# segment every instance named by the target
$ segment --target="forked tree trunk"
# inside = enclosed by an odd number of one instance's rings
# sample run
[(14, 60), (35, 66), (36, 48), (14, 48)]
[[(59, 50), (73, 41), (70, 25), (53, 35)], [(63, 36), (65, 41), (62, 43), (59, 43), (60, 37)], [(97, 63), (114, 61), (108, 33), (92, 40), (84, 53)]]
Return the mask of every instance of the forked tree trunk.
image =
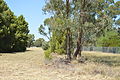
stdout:
[(78, 36), (77, 43), (77, 47), (75, 52), (73, 56), (74, 59), (76, 59), (78, 55), (81, 56), (82, 46), (82, 35), (83, 33), (81, 28), (81, 31), (79, 27), (78, 32)]
[(79, 56), (81, 56), (82, 47), (82, 43), (83, 31), (83, 26), (84, 28), (83, 24), (85, 23), (85, 9), (84, 11), (86, 0), (80, 0), (82, 1), (81, 4), (80, 17), (80, 22), (81, 24), (79, 28), (78, 29), (78, 33), (77, 44), (77, 48), (73, 56), (74, 59), (76, 59), (79, 53)]
[[(67, 29), (66, 40), (66, 49), (67, 59), (71, 60), (71, 51), (70, 44), (71, 46), (70, 42), (71, 38), (70, 33), (70, 29), (67, 25)], [(70, 7), (69, 0), (66, 0), (66, 14), (67, 14), (66, 18), (68, 19), (69, 15), (69, 11)]]
[(71, 39), (70, 32), (70, 28), (68, 28), (67, 31), (67, 51), (66, 49), (67, 53), (66, 51), (67, 55), (67, 59), (71, 60), (71, 45), (70, 47), (71, 43), (70, 45), (71, 41), (70, 37)]

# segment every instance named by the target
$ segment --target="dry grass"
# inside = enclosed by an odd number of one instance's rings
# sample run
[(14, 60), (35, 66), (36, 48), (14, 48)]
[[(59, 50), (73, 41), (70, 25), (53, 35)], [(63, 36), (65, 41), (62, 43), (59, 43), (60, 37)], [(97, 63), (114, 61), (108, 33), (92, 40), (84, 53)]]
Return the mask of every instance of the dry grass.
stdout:
[(87, 52), (83, 52), (83, 55), (90, 61), (99, 63), (103, 63), (110, 66), (120, 66), (120, 54), (107, 53), (97, 52), (91, 52), (85, 51)]
[[(96, 59), (97, 58), (93, 56), (101, 57), (108, 56), (116, 57), (120, 56), (120, 55), (108, 54), (102, 54), (104, 53), (99, 54), (95, 52), (92, 52), (94, 54), (90, 54), (92, 53), (90, 52), (83, 52), (83, 56), (84, 55), (91, 60), (89, 62), (89, 60), (84, 63), (77, 63), (77, 61), (73, 61), (69, 64), (67, 64), (67, 65), (62, 62), (58, 62), (60, 61), (57, 59), (61, 59), (62, 56), (57, 56), (58, 58), (53, 57), (54, 59), (50, 61), (45, 60), (43, 54), (43, 50), (40, 48), (29, 48), (28, 51), (27, 51), (23, 53), (16, 53), (12, 54), (6, 53), (8, 54), (2, 54), (2, 56), (0, 56), (0, 80), (120, 80), (120, 66), (118, 65), (109, 65), (105, 63), (95, 61)], [(112, 59), (112, 58), (109, 60), (119, 61), (117, 57), (117, 59)], [(44, 62), (46, 63), (48, 64), (44, 64)], [(106, 60), (109, 59), (108, 57)], [(116, 64), (118, 64), (117, 62)]]

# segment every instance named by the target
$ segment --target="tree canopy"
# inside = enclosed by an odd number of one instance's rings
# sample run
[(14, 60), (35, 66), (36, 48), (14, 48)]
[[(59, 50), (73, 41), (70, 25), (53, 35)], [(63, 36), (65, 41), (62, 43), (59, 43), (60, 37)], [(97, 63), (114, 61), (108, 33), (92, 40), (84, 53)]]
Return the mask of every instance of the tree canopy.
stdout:
[[(78, 54), (81, 54), (81, 50), (84, 45), (89, 46), (93, 45), (95, 46), (99, 43), (96, 43), (99, 37), (100, 39), (100, 37), (108, 34), (106, 32), (110, 33), (108, 32), (112, 30), (113, 30), (115, 26), (119, 26), (119, 20), (120, 20), (118, 16), (120, 15), (120, 1), (108, 0), (46, 0), (46, 4), (43, 9), (43, 11), (47, 14), (52, 14), (50, 18), (47, 18), (44, 22), (44, 26), (42, 26), (43, 30), (45, 25), (46, 26), (49, 28), (49, 32), (51, 33), (50, 42), (50, 50), (51, 52), (55, 52), (57, 51), (62, 52), (59, 50), (63, 50), (63, 52), (67, 54), (69, 59), (70, 59), (71, 55), (71, 50), (72, 52), (75, 47), (76, 49), (75, 53), (73, 53), (73, 57), (76, 58)], [(112, 35), (111, 35), (112, 37), (114, 36)]]
[(14, 14), (9, 8), (6, 3), (2, 0), (0, 0), (0, 52), (9, 52), (20, 51), (24, 51), (26, 50), (27, 42), (28, 37), (27, 36), (29, 31), (28, 28), (28, 23), (26, 22), (24, 17), (22, 16), (24, 15), (21, 15), (18, 17), (14, 15)]

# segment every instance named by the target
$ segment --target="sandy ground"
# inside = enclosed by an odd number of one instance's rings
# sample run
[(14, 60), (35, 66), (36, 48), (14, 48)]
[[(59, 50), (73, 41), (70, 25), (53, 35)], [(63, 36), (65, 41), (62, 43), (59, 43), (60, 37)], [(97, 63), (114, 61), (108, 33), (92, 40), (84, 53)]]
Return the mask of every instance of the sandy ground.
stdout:
[(54, 63), (48, 61), (44, 59), (43, 50), (40, 48), (29, 48), (26, 52), (22, 53), (14, 53), (8, 54), (10, 53), (4, 54), (3, 53), (1, 57), (0, 55), (0, 80), (120, 80), (119, 75), (120, 77), (120, 67), (116, 67), (112, 68), (108, 66), (99, 64), (91, 63), (78, 64), (74, 61), (73, 60), (72, 64), (67, 64), (61, 63), (59, 64), (58, 62)]

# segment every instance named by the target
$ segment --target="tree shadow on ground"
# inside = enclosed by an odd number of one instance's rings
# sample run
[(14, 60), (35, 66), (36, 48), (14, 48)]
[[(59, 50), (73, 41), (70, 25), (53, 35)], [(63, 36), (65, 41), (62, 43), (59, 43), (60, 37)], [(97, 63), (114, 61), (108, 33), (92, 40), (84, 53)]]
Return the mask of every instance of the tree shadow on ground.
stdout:
[(1, 56), (3, 54), (14, 54), (26, 52), (31, 52), (33, 50), (25, 50), (27, 51), (23, 51), (19, 52), (21, 51), (11, 52), (0, 52)]

